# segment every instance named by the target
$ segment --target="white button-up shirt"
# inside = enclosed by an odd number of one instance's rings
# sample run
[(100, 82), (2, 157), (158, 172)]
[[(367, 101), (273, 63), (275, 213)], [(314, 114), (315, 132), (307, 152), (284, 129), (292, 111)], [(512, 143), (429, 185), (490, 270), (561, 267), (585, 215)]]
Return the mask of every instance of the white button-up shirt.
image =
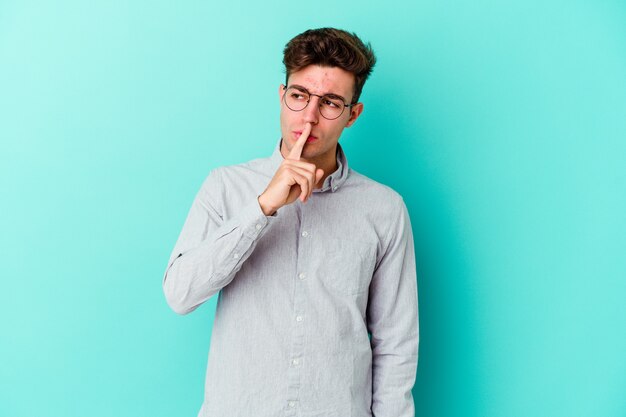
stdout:
[(414, 408), (411, 390), (415, 381), (418, 353), (418, 326), (417, 289), (412, 231), (406, 207), (399, 193), (350, 169), (342, 149), (338, 146), (336, 171), (326, 178), (322, 188), (315, 190), (306, 204), (298, 200), (281, 208), (272, 216), (264, 216), (257, 200), (283, 160), (279, 142), (272, 156), (237, 165), (218, 168), (210, 172), (197, 194), (166, 268), (163, 284), (166, 299), (173, 310), (181, 314), (189, 313), (211, 297), (219, 293), (207, 368), (204, 401), (199, 413), (200, 417), (414, 417)]

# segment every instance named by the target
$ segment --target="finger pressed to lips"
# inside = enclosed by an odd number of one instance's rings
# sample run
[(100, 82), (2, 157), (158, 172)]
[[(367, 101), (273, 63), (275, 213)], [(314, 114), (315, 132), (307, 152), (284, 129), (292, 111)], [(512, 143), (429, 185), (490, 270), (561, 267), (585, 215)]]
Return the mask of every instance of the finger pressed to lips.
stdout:
[[(294, 131), (293, 134), (294, 140), (297, 141), (301, 136), (303, 132), (304, 131)], [(317, 136), (313, 135), (311, 130), (307, 139), (307, 142), (313, 139), (317, 139)]]
[(310, 123), (306, 123), (304, 129), (302, 133), (294, 145), (289, 154), (289, 158), (299, 160), (301, 156), (303, 148), (309, 136), (312, 127)]

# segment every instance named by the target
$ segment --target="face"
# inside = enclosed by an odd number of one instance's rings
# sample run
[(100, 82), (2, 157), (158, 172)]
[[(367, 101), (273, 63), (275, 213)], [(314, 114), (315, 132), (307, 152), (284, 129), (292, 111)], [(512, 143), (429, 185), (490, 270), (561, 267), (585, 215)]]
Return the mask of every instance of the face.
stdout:
[[(320, 114), (319, 103), (320, 97), (312, 95), (306, 108), (300, 111), (292, 111), (285, 104), (283, 100), (284, 89), (282, 84), (278, 90), (281, 106), (280, 119), (282, 136), (283, 140), (281, 150), (283, 157), (287, 155), (299, 137), (304, 128), (306, 123), (311, 123), (312, 127), (309, 139), (305, 145), (302, 154), (302, 159), (313, 162), (322, 167), (334, 166), (336, 159), (336, 149), (339, 138), (344, 128), (352, 125), (362, 112), (363, 104), (358, 103), (350, 108), (346, 107), (339, 118), (332, 120), (327, 120)], [(297, 85), (303, 87), (311, 93), (319, 95), (332, 94), (344, 97), (344, 103), (351, 103), (353, 97), (354, 75), (338, 67), (325, 67), (317, 65), (311, 65), (289, 75), (288, 86)]]

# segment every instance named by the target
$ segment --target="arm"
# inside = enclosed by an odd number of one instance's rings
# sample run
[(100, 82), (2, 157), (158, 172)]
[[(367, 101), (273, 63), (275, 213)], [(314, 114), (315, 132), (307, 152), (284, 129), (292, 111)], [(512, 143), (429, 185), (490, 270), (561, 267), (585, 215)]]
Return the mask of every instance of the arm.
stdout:
[(181, 232), (170, 257), (163, 279), (163, 288), (167, 302), (174, 311), (180, 314), (188, 314), (232, 281), (235, 275), (252, 252), (259, 238), (268, 230), (267, 225), (273, 219), (263, 214), (256, 195), (252, 196), (241, 208), (237, 215), (225, 221), (215, 201), (216, 196), (220, 196), (220, 175), (219, 170), (211, 172), (202, 185), (194, 200)]
[(413, 237), (408, 213), (404, 202), (400, 200), (400, 213), (392, 217), (394, 221), (387, 240), (387, 248), (376, 269), (371, 283), (367, 317), (369, 330), (371, 334), (372, 358), (372, 412), (375, 417), (414, 417), (414, 404), (411, 390), (414, 385), (417, 365), (419, 336), (417, 301), (417, 288)]
[(220, 189), (219, 170), (212, 172), (207, 178), (196, 196), (177, 242), (171, 255), (163, 279), (163, 289), (168, 303), (173, 310), (180, 314), (188, 314), (232, 281), (244, 262), (252, 253), (260, 237), (268, 230), (267, 225), (272, 222), (277, 210), (287, 204), (291, 204), (299, 197), (305, 203), (310, 196), (314, 186), (323, 177), (323, 169), (317, 169), (315, 165), (300, 160), (302, 150), (312, 127), (308, 122), (300, 137), (291, 149), (289, 156), (281, 164), (264, 192), (259, 196), (251, 196), (250, 200), (245, 202), (236, 215), (225, 221), (216, 200), (224, 194)]

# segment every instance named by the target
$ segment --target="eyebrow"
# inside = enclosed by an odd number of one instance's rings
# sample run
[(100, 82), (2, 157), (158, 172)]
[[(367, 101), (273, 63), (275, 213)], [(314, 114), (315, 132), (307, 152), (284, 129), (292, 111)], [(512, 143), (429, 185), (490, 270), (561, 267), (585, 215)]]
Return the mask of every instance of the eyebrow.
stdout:
[[(333, 93), (326, 93), (321, 95), (328, 98), (334, 98), (342, 100), (345, 104), (346, 100), (343, 96)], [(293, 84), (288, 87), (292, 87), (304, 92), (311, 94), (306, 88), (300, 85), (294, 84)]]

